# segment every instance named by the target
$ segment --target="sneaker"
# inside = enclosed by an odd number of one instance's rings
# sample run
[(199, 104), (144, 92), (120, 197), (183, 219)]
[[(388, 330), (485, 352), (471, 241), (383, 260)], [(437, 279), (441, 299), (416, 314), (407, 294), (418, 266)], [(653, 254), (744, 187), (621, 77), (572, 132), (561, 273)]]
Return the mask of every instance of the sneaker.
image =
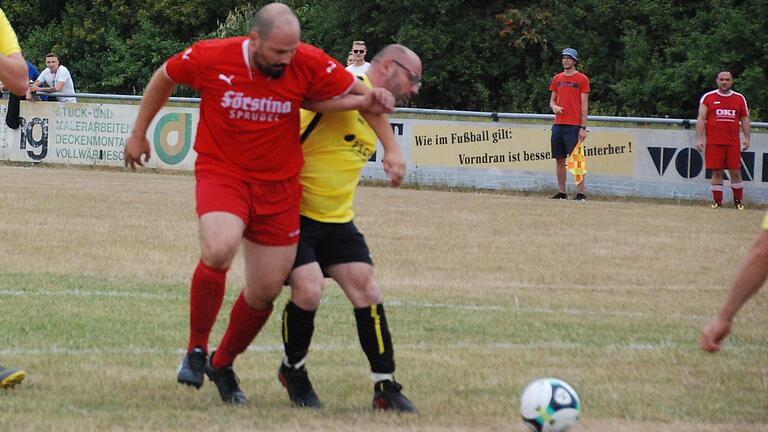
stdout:
[(23, 370), (7, 368), (0, 366), (0, 388), (12, 388), (18, 384), (19, 384), (26, 378), (26, 374)]
[(290, 368), (282, 364), (278, 372), (278, 378), (288, 393), (290, 399), (296, 407), (320, 408), (321, 406), (319, 399), (308, 377), (308, 374), (304, 366), (298, 369)]
[(738, 209), (739, 210), (745, 210), (745, 208), (744, 204), (740, 201), (734, 201), (734, 208)]
[(586, 195), (582, 193), (578, 193), (574, 198), (574, 200), (581, 201), (585, 201), (587, 200), (587, 196)]
[(408, 413), (418, 413), (417, 409), (411, 401), (401, 393), (402, 387), (398, 382), (387, 380), (377, 382), (374, 386), (374, 395), (372, 403), (374, 409), (389, 410)]
[(558, 193), (552, 196), (551, 199), (566, 200), (567, 200), (567, 194), (566, 194), (562, 192), (558, 192)]
[(249, 401), (239, 387), (239, 380), (231, 365), (226, 366), (222, 368), (216, 368), (212, 366), (211, 360), (215, 354), (215, 350), (209, 358), (205, 366), (205, 372), (209, 379), (216, 385), (222, 400), (226, 403), (236, 405), (246, 404)]
[(199, 389), (204, 384), (205, 369), (207, 358), (207, 354), (202, 348), (198, 346), (184, 356), (178, 370), (178, 375), (177, 379), (179, 383), (191, 386)]
[(722, 207), (722, 204), (717, 202), (713, 202), (711, 205), (712, 210), (713, 209), (716, 209)]

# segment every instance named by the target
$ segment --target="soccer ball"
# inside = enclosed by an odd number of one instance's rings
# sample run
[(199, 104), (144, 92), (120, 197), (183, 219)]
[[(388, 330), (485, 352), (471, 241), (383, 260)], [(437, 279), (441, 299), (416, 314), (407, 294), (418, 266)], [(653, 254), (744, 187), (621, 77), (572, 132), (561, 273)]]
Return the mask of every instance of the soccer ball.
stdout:
[(521, 396), (520, 411), (523, 420), (532, 431), (541, 432), (564, 432), (577, 423), (581, 405), (578, 395), (572, 387), (564, 381), (554, 378), (546, 378), (536, 380), (528, 385)]

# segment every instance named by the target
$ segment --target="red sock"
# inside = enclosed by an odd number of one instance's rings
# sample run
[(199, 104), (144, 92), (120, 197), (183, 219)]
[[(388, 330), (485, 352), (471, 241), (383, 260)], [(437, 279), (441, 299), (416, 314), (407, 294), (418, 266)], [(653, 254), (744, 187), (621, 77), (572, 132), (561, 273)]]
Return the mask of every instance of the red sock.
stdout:
[(721, 185), (712, 185), (711, 188), (713, 199), (716, 203), (722, 205), (723, 193), (723, 186)]
[(215, 269), (208, 266), (201, 259), (193, 275), (190, 292), (190, 337), (187, 351), (191, 351), (194, 347), (199, 346), (207, 351), (209, 337), (224, 299), (227, 269)]
[(224, 367), (233, 363), (235, 359), (240, 353), (244, 352), (259, 332), (268, 319), (272, 311), (271, 307), (265, 310), (259, 310), (252, 308), (245, 300), (242, 292), (233, 306), (228, 326), (220, 344), (212, 361), (213, 367), (218, 368)]
[(732, 183), (731, 186), (733, 194), (734, 200), (736, 202), (741, 202), (743, 198), (744, 188), (743, 183)]

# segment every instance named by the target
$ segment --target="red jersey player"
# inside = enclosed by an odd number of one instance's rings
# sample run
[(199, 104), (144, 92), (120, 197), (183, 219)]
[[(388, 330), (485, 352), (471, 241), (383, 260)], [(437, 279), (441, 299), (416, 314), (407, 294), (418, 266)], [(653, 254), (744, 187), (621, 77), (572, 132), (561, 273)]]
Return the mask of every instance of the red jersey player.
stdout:
[[(271, 314), (273, 301), (279, 294), (293, 263), (299, 234), (299, 210), (301, 187), (298, 177), (303, 161), (299, 138), (300, 121), (299, 108), (304, 100), (320, 101), (344, 95), (352, 89), (362, 93), (369, 92), (343, 66), (319, 49), (300, 42), (300, 27), (296, 15), (284, 4), (272, 3), (259, 10), (254, 16), (249, 36), (199, 42), (171, 58), (155, 72), (145, 91), (134, 127), (125, 147), (125, 165), (134, 168), (149, 159), (150, 148), (146, 135), (149, 124), (171, 94), (177, 83), (187, 84), (199, 90), (201, 96), (200, 117), (195, 143), (198, 155), (195, 167), (196, 191), (201, 257), (192, 278), (190, 300), (190, 336), (187, 352), (179, 368), (178, 381), (198, 388), (203, 385), (205, 375), (215, 383), (224, 402), (238, 405), (247, 402), (232, 367), (235, 358), (249, 346)], [(243, 240), (246, 285), (232, 308), (227, 329), (217, 350), (208, 357), (208, 339), (224, 297), (226, 273)], [(359, 107), (387, 111), (370, 94), (359, 98)], [(391, 169), (404, 171), (404, 161), (395, 161)]]
[[(552, 156), (556, 161), (556, 175), (558, 187), (558, 193), (551, 198), (563, 200), (567, 199), (566, 188), (566, 171), (565, 160), (572, 153), (578, 142), (585, 140), (587, 136), (586, 126), (588, 110), (588, 98), (590, 91), (590, 85), (588, 77), (575, 69), (578, 62), (578, 52), (572, 48), (565, 48), (561, 54), (562, 72), (555, 75), (552, 80), (549, 88), (551, 92), (550, 107), (555, 115), (551, 138), (551, 146)], [(585, 188), (585, 183), (583, 179), (577, 186), (577, 193), (575, 200), (586, 201)]]
[[(732, 74), (728, 71), (722, 71), (717, 74), (716, 82), (719, 88), (701, 96), (696, 127), (696, 144), (699, 150), (705, 151), (705, 161), (707, 170), (712, 170), (711, 187), (713, 199), (712, 208), (722, 207), (724, 170), (727, 169), (729, 173), (735, 208), (743, 211), (743, 183), (740, 169), (741, 165), (741, 151), (748, 149), (750, 142), (750, 126), (748, 109), (746, 100), (742, 94), (731, 90), (732, 84)], [(740, 147), (739, 123), (744, 134), (744, 142)], [(705, 133), (706, 135), (706, 151), (705, 148)]]

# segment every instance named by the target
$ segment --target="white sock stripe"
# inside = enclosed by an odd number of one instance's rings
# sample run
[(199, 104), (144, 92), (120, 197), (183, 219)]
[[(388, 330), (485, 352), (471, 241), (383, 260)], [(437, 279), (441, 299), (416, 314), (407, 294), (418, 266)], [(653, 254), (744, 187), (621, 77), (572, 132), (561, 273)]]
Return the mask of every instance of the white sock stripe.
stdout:
[(291, 364), (288, 358), (284, 353), (283, 358), (283, 365), (284, 365), (289, 368), (294, 369), (299, 369), (304, 365), (306, 360), (306, 356), (300, 360), (300, 361), (295, 364)]
[(723, 185), (712, 185), (711, 188), (712, 191), (717, 191), (722, 192), (724, 189)]
[(371, 378), (374, 383), (385, 380), (395, 381), (394, 380), (393, 374), (372, 373), (371, 374)]
[(731, 186), (732, 189), (743, 189), (744, 186), (742, 181), (742, 183), (732, 183)]

